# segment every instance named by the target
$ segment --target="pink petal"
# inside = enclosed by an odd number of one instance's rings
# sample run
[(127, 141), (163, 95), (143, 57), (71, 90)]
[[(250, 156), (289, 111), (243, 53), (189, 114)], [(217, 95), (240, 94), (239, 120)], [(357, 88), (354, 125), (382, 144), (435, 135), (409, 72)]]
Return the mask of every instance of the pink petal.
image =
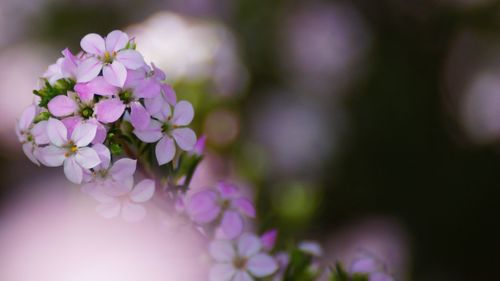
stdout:
[(61, 117), (66, 116), (72, 114), (76, 111), (77, 107), (77, 106), (76, 102), (69, 97), (65, 95), (59, 95), (53, 98), (52, 98), (48, 104), (48, 108), (51, 114), (57, 117)]
[(76, 71), (77, 81), (79, 83), (87, 82), (90, 81), (99, 75), (99, 74), (102, 69), (102, 62), (97, 59), (98, 58), (92, 57), (90, 57), (85, 59), (85, 60), (81, 62)]
[(381, 263), (377, 260), (375, 258), (369, 257), (363, 257), (357, 259), (352, 262), (349, 271), (352, 273), (369, 273), (381, 270), (383, 267)]
[(120, 99), (116, 98), (112, 98), (108, 99), (104, 99), (98, 102), (95, 106), (95, 112), (97, 120), (103, 123), (111, 123), (116, 121), (122, 116), (124, 112), (126, 107)]
[(96, 136), (95, 137), (92, 141), (92, 144), (101, 143), (103, 143), (104, 142), (107, 135), (107, 130), (105, 126), (96, 119), (94, 118), (92, 118), (88, 120), (89, 123), (94, 124), (97, 126)]
[(159, 165), (163, 165), (169, 162), (174, 158), (176, 150), (175, 145), (173, 139), (168, 136), (164, 136), (157, 144), (155, 148), (156, 157)]
[(40, 164), (35, 155), (34, 154), (35, 147), (34, 146), (32, 142), (26, 142), (28, 143), (24, 143), (22, 146), (23, 151), (30, 161), (39, 166)]
[(100, 55), (104, 54), (105, 50), (105, 42), (103, 38), (99, 35), (94, 33), (90, 33), (83, 37), (80, 43), (81, 48), (86, 52), (90, 54), (99, 55)]
[(127, 76), (127, 72), (123, 64), (115, 60), (112, 64), (104, 66), (103, 69), (103, 74), (105, 81), (114, 86), (121, 87), (124, 85)]
[(64, 173), (68, 179), (70, 181), (76, 184), (80, 184), (81, 183), (83, 178), (83, 174), (82, 167), (76, 162), (75, 157), (69, 157), (65, 159), (64, 164)]
[(51, 141), (48, 139), (47, 132), (47, 121), (41, 121), (34, 125), (34, 126), (31, 131), (32, 134), (37, 145), (42, 145), (47, 144)]
[(159, 120), (167, 122), (168, 120), (171, 115), (171, 109), (169, 104), (167, 103), (162, 99), (160, 100), (158, 100), (158, 102), (159, 110), (153, 114), (152, 115)]
[(86, 146), (91, 143), (91, 141), (95, 138), (97, 127), (96, 125), (89, 122), (87, 123), (80, 123), (76, 125), (71, 135), (71, 139), (75, 144), (78, 147), (82, 147)]
[[(243, 231), (243, 220), (241, 216), (237, 212), (233, 211), (226, 211), (223, 216), (221, 224), (221, 227), (224, 234), (228, 239), (233, 239), (239, 236)], [(260, 246), (260, 241), (259, 244)]]
[(206, 135), (202, 135), (197, 141), (193, 149), (194, 154), (201, 156), (203, 153), (205, 149), (207, 138), (207, 136)]
[(112, 201), (114, 202), (101, 204), (97, 206), (96, 210), (102, 217), (110, 219), (111, 218), (116, 217), (120, 213), (121, 205), (117, 200)]
[(394, 281), (394, 278), (387, 274), (383, 272), (377, 272), (370, 275), (369, 281)]
[(154, 181), (149, 179), (145, 179), (138, 183), (135, 187), (130, 194), (130, 199), (135, 202), (140, 203), (145, 202), (152, 198), (154, 194), (155, 190), (155, 183)]
[(31, 125), (35, 117), (36, 113), (36, 107), (37, 106), (33, 105), (25, 109), (22, 113), (18, 123), (18, 128), (21, 130), (27, 130)]
[(53, 145), (49, 145), (49, 146), (42, 148), (41, 149), (40, 156), (43, 164), (50, 167), (54, 167), (61, 166), (63, 163), (66, 157), (65, 158), (66, 149), (58, 147)]
[(176, 101), (176, 96), (175, 92), (171, 86), (166, 84), (162, 84), (161, 89), (162, 87), (162, 93), (166, 101), (171, 105), (175, 106), (177, 102)]
[(242, 257), (249, 257), (253, 256), (259, 252), (261, 248), (261, 243), (259, 238), (255, 235), (248, 233), (244, 233), (238, 240), (237, 245), (238, 255)]
[(66, 144), (68, 142), (67, 137), (67, 130), (64, 124), (60, 121), (56, 119), (52, 118), (51, 117), (48, 121), (47, 128), (47, 134), (50, 141), (52, 143), (57, 146), (62, 146)]
[(146, 109), (150, 115), (153, 115), (159, 112), (160, 112), (164, 102), (163, 103), (163, 99), (159, 94), (159, 96), (152, 98), (145, 98), (144, 100), (144, 104)]
[(85, 121), (79, 116), (74, 116), (72, 117), (68, 117), (61, 120), (61, 121), (65, 126), (67, 129), (67, 138), (71, 138), (71, 136), (76, 126), (77, 125)]
[(129, 38), (127, 34), (119, 30), (114, 30), (107, 35), (105, 39), (105, 46), (107, 51), (110, 52), (116, 52), (126, 47), (127, 44), (129, 40)]
[(123, 181), (134, 174), (136, 170), (137, 160), (135, 160), (128, 158), (122, 158), (114, 163), (109, 172), (114, 180), (119, 181)]
[[(100, 165), (101, 169), (105, 169), (109, 168), (111, 157), (109, 149), (104, 145), (100, 143), (96, 143), (98, 144), (94, 144), (92, 147), (99, 157), (100, 161), (99, 167)], [(119, 159), (117, 162), (120, 161)]]
[(208, 190), (209, 191), (202, 191), (195, 194), (191, 197), (187, 206), (187, 211), (190, 216), (196, 223), (203, 224), (211, 222), (216, 219), (220, 212), (220, 208), (217, 204), (218, 197), (216, 193)]
[(278, 265), (276, 261), (271, 256), (262, 253), (260, 254), (255, 255), (248, 260), (248, 269), (253, 276), (261, 278), (264, 277), (268, 276), (272, 274), (278, 270)]
[(155, 64), (153, 63), (151, 63), (152, 67), (154, 73), (153, 78), (158, 81), (162, 81), (166, 79), (166, 75), (165, 74), (161, 69), (157, 68)]
[(314, 241), (301, 241), (303, 242), (299, 243), (298, 248), (303, 251), (313, 255), (316, 256), (322, 256), (322, 248), (320, 244), (318, 242)]
[(175, 105), (172, 121), (173, 124), (179, 126), (185, 126), (189, 124), (193, 119), (194, 115), (194, 110), (192, 106), (189, 102), (185, 101), (181, 101)]
[(216, 186), (217, 189), (222, 198), (226, 198), (225, 199), (229, 198), (233, 198), (238, 195), (240, 194), (239, 190), (235, 184), (224, 181), (219, 181)]
[(79, 83), (75, 85), (75, 90), (79, 96), (82, 101), (88, 101), (92, 100), (94, 94), (105, 96), (117, 95), (119, 91), (119, 88), (114, 86), (107, 83), (103, 76), (98, 76), (89, 82), (85, 83)]
[(131, 112), (130, 114), (131, 122), (135, 129), (142, 130), (146, 129), (148, 127), (150, 119), (150, 116), (146, 109), (144, 108), (140, 102), (132, 102), (130, 106), (131, 106)]
[(233, 281), (254, 281), (254, 279), (245, 271), (238, 271), (235, 276), (234, 275)]
[(196, 135), (192, 129), (188, 128), (179, 128), (174, 130), (173, 129), (172, 134), (177, 144), (181, 149), (185, 151), (189, 151), (193, 150), (194, 146), (196, 143)]
[(161, 139), (163, 135), (161, 129), (162, 124), (155, 120), (151, 119), (149, 124), (147, 128), (143, 130), (137, 130), (137, 129), (133, 131), (136, 136), (141, 140), (147, 143), (153, 143)]
[(273, 249), (275, 245), (277, 238), (278, 232), (276, 229), (272, 229), (272, 230), (265, 232), (260, 238), (262, 246), (265, 250), (269, 251)]
[(151, 98), (155, 97), (160, 96), (161, 90), (159, 82), (156, 81), (152, 79), (143, 79), (135, 88), (134, 92), (137, 98)]
[(62, 61), (61, 67), (61, 71), (62, 73), (65, 77), (74, 78), (76, 77), (77, 62), (77, 58), (72, 54), (68, 48), (67, 48), (62, 51), (64, 58)]
[(222, 264), (215, 264), (215, 265), (211, 267), (209, 274), (209, 281), (233, 281), (233, 277), (236, 273), (236, 269), (230, 264), (229, 263), (226, 263)]
[(122, 218), (126, 221), (131, 222), (137, 222), (141, 220), (145, 217), (146, 213), (146, 211), (144, 207), (138, 204), (130, 203), (131, 202), (127, 202), (123, 204), (123, 207), (121, 213)]
[(209, 251), (211, 255), (216, 261), (221, 262), (231, 262), (235, 256), (236, 254), (233, 244), (228, 240), (216, 240), (209, 244)]
[(253, 218), (256, 216), (256, 212), (255, 208), (252, 203), (248, 198), (242, 197), (241, 198), (233, 199), (232, 202), (233, 207), (237, 208), (241, 213), (249, 217)]
[(116, 60), (123, 64), (125, 68), (134, 70), (140, 68), (145, 65), (145, 64), (144, 60), (142, 56), (138, 51), (132, 50), (123, 50), (119, 52), (118, 52), (116, 56)]
[(89, 147), (81, 147), (83, 148), (79, 148), (75, 156), (76, 162), (81, 166), (86, 169), (90, 169), (95, 167), (100, 164), (101, 160), (100, 160), (99, 156), (95, 150)]

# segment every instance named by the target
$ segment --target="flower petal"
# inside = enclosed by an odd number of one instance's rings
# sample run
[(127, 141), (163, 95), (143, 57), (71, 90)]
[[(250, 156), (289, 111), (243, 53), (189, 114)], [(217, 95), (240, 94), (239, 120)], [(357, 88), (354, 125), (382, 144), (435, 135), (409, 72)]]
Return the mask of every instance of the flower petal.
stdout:
[(237, 272), (233, 279), (233, 281), (254, 281), (254, 279), (245, 271), (241, 271), (241, 270)]
[(131, 202), (127, 202), (123, 204), (123, 207), (121, 213), (122, 218), (126, 221), (131, 222), (137, 222), (141, 220), (145, 217), (146, 213), (146, 211), (144, 207), (138, 204), (130, 203)]
[(130, 199), (135, 202), (140, 203), (145, 202), (152, 198), (154, 194), (155, 190), (155, 183), (154, 181), (149, 179), (145, 179), (138, 183), (135, 187), (130, 194)]
[(75, 144), (78, 147), (82, 147), (86, 146), (91, 143), (91, 142), (95, 137), (97, 129), (96, 125), (89, 122), (85, 123), (80, 123), (76, 125), (71, 135), (71, 139)]
[(96, 151), (93, 149), (89, 147), (83, 147), (78, 149), (76, 153), (75, 158), (78, 164), (82, 166), (83, 168), (88, 169), (93, 168), (98, 165), (101, 161)]
[(215, 265), (211, 267), (209, 275), (209, 281), (232, 281), (235, 274), (236, 274), (236, 270), (231, 264), (225, 263), (223, 264), (215, 264)]
[(89, 57), (87, 58), (81, 62), (76, 70), (76, 78), (78, 83), (82, 83), (90, 81), (99, 75), (99, 74), (102, 69), (102, 62), (97, 59), (98, 58), (93, 57)]
[(275, 229), (273, 229), (266, 232), (262, 235), (261, 235), (260, 239), (262, 246), (265, 250), (269, 251), (273, 249), (277, 239), (278, 231)]
[(160, 166), (165, 164), (169, 162), (173, 159), (175, 155), (176, 149), (173, 139), (168, 136), (163, 136), (157, 144), (155, 148), (155, 152), (158, 163)]
[(35, 164), (37, 165), (41, 165), (40, 164), (36, 157), (34, 153), (35, 148), (32, 142), (26, 142), (28, 143), (24, 143), (22, 146), (23, 151), (25, 154), (29, 159), (31, 161)]
[(231, 199), (235, 197), (240, 194), (239, 190), (235, 184), (225, 181), (219, 181), (216, 186), (217, 189), (222, 198), (229, 199)]
[(127, 76), (127, 72), (123, 64), (115, 60), (114, 62), (109, 65), (104, 66), (103, 69), (103, 74), (105, 81), (114, 86), (121, 87), (124, 85)]
[(86, 52), (90, 54), (99, 55), (100, 55), (104, 54), (105, 50), (105, 42), (103, 38), (99, 35), (95, 33), (90, 33), (83, 37), (80, 43), (81, 48)]
[(36, 113), (36, 106), (32, 105), (25, 109), (22, 113), (18, 123), (18, 128), (21, 130), (27, 130), (31, 125), (35, 117)]
[(160, 83), (155, 80), (148, 78), (150, 79), (143, 79), (135, 88), (134, 92), (137, 98), (151, 98), (159, 96), (161, 92)]
[(47, 130), (47, 121), (41, 121), (34, 125), (34, 126), (31, 130), (31, 132), (37, 145), (42, 145), (47, 144), (51, 141), (48, 139)]
[(115, 162), (109, 171), (109, 174), (110, 172), (112, 178), (117, 181), (123, 181), (134, 174), (136, 170), (137, 160), (135, 160), (128, 158), (122, 158)]
[(69, 97), (65, 95), (58, 95), (50, 100), (48, 104), (48, 108), (51, 114), (57, 117), (60, 117), (67, 116), (74, 113), (76, 111), (77, 107), (77, 106), (76, 102)]
[(59, 120), (57, 119), (51, 118), (48, 120), (47, 127), (47, 134), (49, 139), (51, 143), (57, 146), (62, 146), (66, 144), (68, 142), (67, 137), (67, 129), (63, 123)]
[(212, 242), (211, 242), (209, 246), (209, 250), (210, 254), (216, 261), (221, 262), (231, 262), (235, 256), (236, 252), (232, 243), (228, 240), (216, 240)]
[(253, 205), (252, 201), (247, 198), (243, 197), (240, 198), (234, 199), (233, 198), (232, 203), (233, 207), (237, 208), (240, 212), (249, 217), (254, 218), (256, 215), (256, 211), (254, 206)]
[(233, 239), (239, 236), (243, 231), (243, 220), (240, 214), (234, 211), (226, 211), (223, 216), (221, 224), (222, 231), (226, 238), (231, 239)]
[(196, 143), (196, 135), (192, 129), (188, 128), (179, 128), (174, 130), (173, 129), (172, 134), (178, 146), (185, 151), (192, 151)]
[(185, 126), (189, 124), (193, 120), (194, 116), (194, 110), (192, 106), (189, 102), (185, 101), (179, 101), (175, 106), (172, 121), (173, 124), (179, 126)]
[(278, 265), (275, 259), (270, 256), (267, 254), (260, 253), (251, 257), (248, 261), (248, 269), (253, 276), (261, 278), (264, 277), (268, 276), (274, 273), (278, 269)]
[(216, 219), (219, 214), (221, 210), (217, 203), (218, 196), (214, 191), (208, 190), (206, 191), (202, 191), (195, 194), (191, 197), (188, 203), (186, 208), (187, 212), (190, 216), (196, 223), (203, 224), (211, 222)]
[(66, 157), (65, 158), (66, 149), (58, 147), (53, 145), (49, 145), (49, 146), (42, 148), (41, 147), (40, 156), (43, 164), (50, 167), (54, 167), (61, 166), (63, 163)]
[(109, 99), (104, 99), (98, 102), (95, 106), (95, 112), (97, 120), (103, 123), (110, 123), (114, 122), (120, 118), (124, 112), (126, 107), (120, 99), (116, 98)]
[(147, 128), (143, 130), (137, 130), (137, 129), (133, 131), (136, 136), (141, 140), (147, 143), (153, 143), (161, 139), (163, 135), (161, 129), (162, 124), (155, 120), (151, 119), (149, 124)]
[(85, 101), (91, 100), (94, 94), (105, 96), (117, 95), (119, 91), (118, 87), (111, 85), (105, 80), (103, 76), (98, 76), (86, 83), (79, 83), (75, 85), (75, 90), (78, 94), (81, 99)]
[(150, 118), (150, 116), (146, 109), (144, 108), (140, 102), (132, 102), (130, 106), (131, 106), (131, 112), (130, 114), (131, 122), (135, 129), (137, 129), (141, 130), (146, 129), (149, 124)]
[(238, 255), (242, 257), (249, 257), (253, 256), (259, 252), (261, 248), (261, 243), (259, 238), (255, 235), (248, 233), (244, 233), (238, 240), (237, 245)]
[(175, 106), (177, 102), (176, 100), (177, 100), (176, 94), (172, 87), (171, 86), (166, 84), (162, 84), (162, 93), (166, 101), (171, 105)]
[[(111, 155), (109, 149), (104, 145), (100, 143), (99, 143), (92, 145), (92, 149), (98, 154), (100, 160), (100, 164), (99, 165), (101, 169), (105, 169), (109, 168), (110, 163), (111, 159)], [(120, 161), (119, 159), (117, 162)]]
[(70, 181), (76, 184), (80, 184), (81, 183), (83, 178), (83, 174), (82, 167), (76, 162), (75, 157), (69, 157), (64, 160), (64, 173), (68, 179)]
[(106, 36), (105, 41), (105, 46), (107, 51), (110, 52), (115, 52), (125, 48), (129, 40), (129, 38), (127, 34), (119, 30), (115, 30), (113, 31), (112, 31)]
[(97, 213), (99, 213), (102, 217), (107, 218), (109, 219), (117, 216), (120, 212), (121, 208), (121, 204), (116, 200), (113, 201), (109, 203), (107, 203), (99, 204), (96, 208)]
[(369, 281), (394, 281), (394, 278), (387, 274), (383, 272), (376, 272), (372, 274), (371, 274), (369, 278)]
[(119, 52), (118, 52), (116, 56), (116, 60), (123, 64), (127, 69), (131, 69), (133, 70), (138, 69), (145, 65), (145, 64), (144, 60), (142, 56), (138, 51), (132, 50), (123, 50)]

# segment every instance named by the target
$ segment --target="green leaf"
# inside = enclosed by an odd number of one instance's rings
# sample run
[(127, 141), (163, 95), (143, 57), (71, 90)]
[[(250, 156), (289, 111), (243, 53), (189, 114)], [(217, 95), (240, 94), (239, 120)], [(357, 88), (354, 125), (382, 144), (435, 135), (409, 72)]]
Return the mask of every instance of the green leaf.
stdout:
[(284, 281), (314, 281), (317, 277), (317, 272), (310, 271), (312, 260), (313, 262), (313, 257), (310, 255), (298, 249), (294, 249), (291, 254), (290, 258), (290, 262), (285, 272)]

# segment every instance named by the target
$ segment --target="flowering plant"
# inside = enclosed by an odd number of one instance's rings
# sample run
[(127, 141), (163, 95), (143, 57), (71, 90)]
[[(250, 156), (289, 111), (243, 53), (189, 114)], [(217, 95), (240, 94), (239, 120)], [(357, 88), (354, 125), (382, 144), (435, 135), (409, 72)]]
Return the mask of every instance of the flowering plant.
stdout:
[(214, 261), (207, 278), (211, 281), (290, 280), (357, 280), (393, 280), (387, 273), (368, 259), (357, 260), (351, 271), (346, 272), (340, 264), (332, 268), (322, 265), (321, 248), (316, 243), (304, 242), (286, 252), (274, 251), (278, 231), (272, 230), (260, 236), (248, 231), (247, 218), (256, 218), (256, 211), (251, 199), (242, 194), (236, 185), (221, 180), (215, 187), (188, 195), (191, 179), (202, 157), (206, 139), (202, 136), (199, 140), (189, 125), (195, 116), (193, 106), (187, 101), (178, 101), (173, 88), (165, 82), (166, 75), (153, 64), (148, 65), (136, 48), (136, 41), (123, 32), (117, 30), (111, 32), (104, 38), (97, 34), (88, 34), (80, 42), (82, 50), (75, 54), (68, 49), (62, 50), (62, 56), (42, 76), (40, 86), (34, 92), (34, 102), (22, 114), (16, 126), (16, 132), (26, 155), (34, 164), (55, 167), (63, 166), (64, 175), (73, 183), (81, 185), (81, 190), (98, 201), (97, 212), (105, 218), (119, 217), (130, 222), (140, 221), (148, 214), (143, 203), (153, 200), (167, 212), (175, 212), (208, 239), (207, 251)]

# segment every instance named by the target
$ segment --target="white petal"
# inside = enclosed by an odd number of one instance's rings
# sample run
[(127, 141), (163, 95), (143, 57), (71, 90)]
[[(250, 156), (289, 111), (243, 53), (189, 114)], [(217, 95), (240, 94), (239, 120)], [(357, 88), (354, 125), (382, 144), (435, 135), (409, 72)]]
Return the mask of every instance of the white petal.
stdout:
[(194, 116), (194, 110), (192, 106), (189, 102), (185, 101), (181, 101), (176, 104), (176, 105), (174, 109), (173, 119), (172, 120), (173, 124), (177, 125), (178, 126), (185, 126), (189, 124), (193, 120)]
[(122, 212), (121, 213), (122, 217), (125, 221), (132, 222), (136, 222), (141, 220), (145, 217), (146, 213), (146, 211), (144, 207), (138, 204), (130, 203), (131, 202), (127, 202), (123, 204)]
[(127, 76), (127, 72), (125, 66), (124, 68), (123, 64), (115, 60), (114, 62), (109, 65), (104, 66), (103, 69), (103, 74), (105, 81), (114, 86), (121, 87), (123, 87), (124, 84)]
[(76, 162), (84, 168), (87, 169), (93, 168), (98, 165), (99, 165), (101, 161), (99, 157), (99, 156), (95, 150), (89, 147), (83, 147), (78, 149), (75, 156)]
[(231, 281), (236, 273), (236, 269), (230, 264), (228, 263), (224, 263), (222, 264), (215, 264), (215, 265), (211, 267), (209, 275), (209, 281)]
[(114, 163), (109, 172), (115, 181), (123, 181), (134, 174), (136, 169), (137, 161), (129, 158), (122, 158)]
[(95, 137), (97, 131), (97, 127), (96, 125), (89, 122), (90, 123), (81, 123), (77, 124), (71, 135), (71, 139), (75, 144), (78, 147), (82, 147), (86, 146), (91, 143), (91, 142)]
[(249, 233), (245, 233), (241, 235), (241, 236), (238, 240), (238, 254), (241, 256), (246, 257), (250, 257), (254, 255), (260, 251), (261, 247), (261, 243), (259, 238), (255, 235)]
[(92, 80), (98, 76), (101, 71), (103, 66), (101, 61), (94, 57), (90, 57), (88, 58), (87, 58), (79, 64), (76, 70), (77, 82), (81, 83), (88, 82)]
[(196, 135), (192, 129), (188, 128), (177, 128), (172, 131), (172, 134), (178, 146), (185, 151), (192, 151), (196, 143)]
[(22, 148), (25, 154), (34, 164), (39, 165), (41, 165), (35, 156), (34, 152), (35, 148), (32, 142), (29, 142), (22, 145)]
[(63, 163), (66, 157), (65, 158), (66, 149), (61, 148), (53, 145), (48, 146), (41, 149), (40, 154), (41, 160), (43, 164), (50, 167), (54, 167), (61, 166)]
[(146, 129), (142, 130), (137, 130), (137, 129), (133, 131), (136, 136), (141, 140), (147, 143), (153, 143), (161, 139), (163, 135), (161, 131), (161, 126), (163, 125), (159, 122), (155, 120), (150, 120), (150, 124), (149, 125)]
[(131, 69), (133, 70), (138, 69), (145, 65), (145, 64), (144, 60), (142, 56), (138, 51), (132, 50), (124, 50), (117, 53), (116, 60), (123, 64), (127, 69)]
[(221, 262), (231, 262), (235, 256), (236, 252), (233, 245), (230, 240), (216, 240), (211, 243), (210, 242), (209, 251), (211, 255), (216, 261)]
[(83, 174), (82, 167), (76, 162), (75, 157), (69, 157), (65, 159), (64, 164), (64, 172), (67, 178), (72, 182), (76, 184), (80, 184), (81, 183), (83, 178)]
[(114, 30), (107, 35), (105, 41), (106, 50), (109, 52), (115, 52), (125, 48), (129, 40), (129, 38), (127, 34), (119, 30)]
[(62, 146), (66, 144), (67, 144), (67, 129), (63, 123), (59, 120), (57, 119), (51, 118), (48, 120), (47, 129), (47, 134), (49, 139), (51, 143), (57, 146)]
[(168, 136), (163, 136), (157, 144), (155, 148), (155, 152), (158, 164), (163, 165), (169, 162), (173, 159), (175, 155), (176, 149), (173, 139)]
[(19, 124), (18, 127), (20, 130), (26, 130), (29, 128), (33, 121), (35, 117), (36, 113), (36, 106), (32, 105), (25, 109), (22, 113), (18, 123)]
[(47, 134), (47, 121), (40, 121), (32, 128), (31, 132), (34, 138), (36, 144), (41, 145), (48, 144), (50, 141)]
[(90, 33), (83, 37), (80, 43), (81, 48), (86, 52), (90, 54), (98, 55), (102, 55), (104, 53), (105, 49), (105, 42), (103, 38), (99, 35), (95, 33)]
[(111, 155), (109, 149), (104, 145), (100, 143), (97, 143), (92, 146), (92, 149), (94, 149), (98, 155), (101, 162), (99, 165), (101, 168), (101, 169), (105, 169), (109, 168), (110, 163), (111, 159)]
[(234, 275), (233, 281), (254, 281), (254, 279), (245, 271), (238, 271), (235, 276)]
[(248, 269), (253, 276), (258, 277), (263, 277), (268, 276), (272, 274), (278, 269), (278, 265), (274, 258), (273, 258), (267, 254), (265, 254), (261, 253), (254, 256), (249, 259), (247, 265)]
[(130, 194), (130, 199), (133, 201), (138, 203), (145, 202), (152, 198), (154, 194), (155, 190), (155, 183), (154, 181), (149, 179), (145, 179), (138, 183), (135, 187)]

